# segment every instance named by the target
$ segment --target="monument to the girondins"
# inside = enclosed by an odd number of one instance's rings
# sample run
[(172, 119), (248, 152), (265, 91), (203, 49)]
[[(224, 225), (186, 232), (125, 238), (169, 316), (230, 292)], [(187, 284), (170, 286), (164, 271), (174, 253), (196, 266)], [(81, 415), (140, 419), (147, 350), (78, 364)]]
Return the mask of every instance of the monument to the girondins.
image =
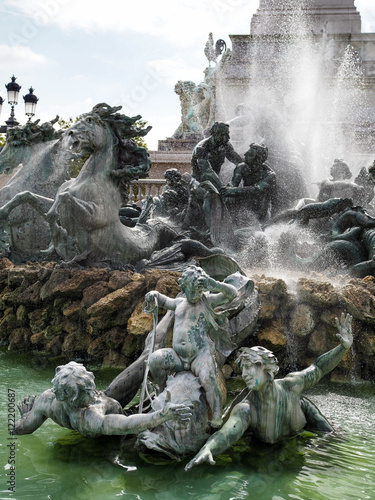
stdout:
[[(181, 125), (170, 139), (159, 141), (159, 152), (151, 152), (154, 178), (156, 171), (175, 166), (182, 171), (189, 169), (189, 144), (215, 121), (229, 122), (231, 126), (231, 138), (239, 150), (245, 151), (251, 141), (264, 141), (272, 149), (290, 154), (290, 149), (298, 150), (298, 143), (311, 144), (311, 151), (303, 152), (304, 157), (312, 155), (310, 163), (322, 164), (321, 154), (331, 161), (335, 156), (345, 157), (356, 170), (369, 163), (374, 150), (375, 112), (375, 33), (361, 33), (361, 16), (352, 0), (260, 0), (258, 9), (251, 19), (249, 34), (228, 35), (232, 44), (205, 71), (204, 81), (194, 87), (194, 82), (178, 82), (176, 89), (190, 121), (191, 128), (183, 115), (184, 128), (181, 135)], [(189, 109), (189, 94), (199, 101), (194, 101)], [(198, 117), (193, 114), (203, 110), (207, 115)], [(225, 37), (226, 33), (214, 33), (215, 38)], [(181, 98), (182, 86), (186, 90)], [(287, 129), (288, 136), (281, 137)]]

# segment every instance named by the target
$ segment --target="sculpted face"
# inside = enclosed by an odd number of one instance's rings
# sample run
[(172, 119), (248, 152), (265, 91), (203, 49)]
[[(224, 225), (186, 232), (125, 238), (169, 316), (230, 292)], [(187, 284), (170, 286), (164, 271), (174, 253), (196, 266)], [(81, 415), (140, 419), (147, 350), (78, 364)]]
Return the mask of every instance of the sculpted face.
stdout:
[(222, 128), (217, 131), (216, 131), (214, 135), (214, 139), (215, 143), (224, 145), (228, 143), (230, 139), (230, 137), (229, 128)]
[(192, 283), (187, 283), (184, 288), (184, 292), (189, 303), (195, 304), (196, 303), (202, 298), (203, 292), (203, 288), (199, 287)]
[(256, 148), (250, 147), (248, 151), (245, 153), (244, 158), (245, 156), (245, 161), (246, 163), (250, 163), (255, 159), (257, 155), (257, 151)]
[(184, 292), (189, 303), (195, 304), (201, 299), (205, 289), (204, 283), (205, 283), (207, 276), (202, 269), (201, 269), (193, 265), (187, 268), (183, 273), (181, 277), (178, 282), (182, 291)]
[(86, 369), (81, 363), (71, 362), (67, 364), (57, 367), (55, 376), (52, 380), (53, 387), (52, 391), (58, 401), (65, 402), (72, 408), (76, 407), (86, 406), (95, 401), (96, 389), (93, 373), (86, 370)]
[(264, 386), (269, 380), (269, 375), (261, 362), (252, 363), (250, 360), (244, 360), (242, 363), (242, 376), (248, 388), (252, 390), (261, 390)]

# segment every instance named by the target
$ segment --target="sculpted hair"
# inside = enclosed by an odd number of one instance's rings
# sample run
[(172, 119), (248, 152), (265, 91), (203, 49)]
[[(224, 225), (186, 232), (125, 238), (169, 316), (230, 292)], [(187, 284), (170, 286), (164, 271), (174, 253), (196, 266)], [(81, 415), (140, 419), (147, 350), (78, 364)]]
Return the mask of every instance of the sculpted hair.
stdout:
[(191, 284), (196, 285), (198, 278), (203, 277), (208, 277), (204, 270), (194, 265), (190, 265), (192, 266), (187, 267), (183, 272), (180, 279), (179, 278), (178, 283), (182, 291), (184, 291), (187, 284)]
[(244, 361), (247, 360), (254, 364), (257, 363), (261, 363), (264, 368), (270, 375), (274, 376), (278, 373), (279, 369), (277, 358), (275, 356), (272, 352), (265, 348), (260, 346), (256, 346), (251, 348), (241, 348), (240, 353), (237, 358), (235, 362), (238, 367), (241, 368)]
[(229, 125), (225, 123), (221, 122), (215, 122), (210, 129), (210, 133), (213, 135), (218, 132), (223, 130), (227, 132), (229, 132)]
[(333, 164), (330, 170), (332, 178), (333, 177), (337, 174), (337, 171), (341, 171), (343, 174), (344, 179), (347, 180), (351, 178), (352, 174), (347, 163), (342, 159), (336, 158), (338, 159), (335, 159)]
[(180, 172), (175, 168), (170, 168), (172, 169), (167, 169), (164, 174), (165, 179), (176, 180), (181, 180), (182, 176)]
[(86, 368), (81, 364), (72, 361), (65, 365), (58, 366), (56, 369), (55, 376), (52, 380), (53, 388), (52, 390), (59, 401), (69, 401), (74, 406), (79, 406), (83, 404), (87, 404), (88, 400), (93, 401), (95, 400), (96, 393), (95, 378), (93, 373), (86, 370)]
[(117, 158), (116, 167), (111, 173), (111, 177), (113, 181), (120, 190), (124, 202), (127, 202), (128, 195), (127, 191), (129, 184), (133, 179), (146, 178), (151, 167), (151, 162), (148, 152), (145, 148), (138, 146), (134, 138), (144, 137), (150, 131), (152, 127), (141, 128), (137, 126), (137, 122), (141, 119), (141, 115), (131, 117), (118, 113), (122, 106), (118, 106), (112, 107), (105, 103), (99, 103), (94, 107), (90, 113), (83, 114), (80, 118), (85, 119), (91, 119), (97, 124), (104, 128), (108, 125), (108, 130), (112, 133), (117, 152)]
[(256, 158), (259, 162), (263, 163), (267, 160), (268, 156), (268, 148), (264, 145), (263, 144), (251, 143), (249, 147), (251, 149), (255, 149), (257, 153), (257, 157)]

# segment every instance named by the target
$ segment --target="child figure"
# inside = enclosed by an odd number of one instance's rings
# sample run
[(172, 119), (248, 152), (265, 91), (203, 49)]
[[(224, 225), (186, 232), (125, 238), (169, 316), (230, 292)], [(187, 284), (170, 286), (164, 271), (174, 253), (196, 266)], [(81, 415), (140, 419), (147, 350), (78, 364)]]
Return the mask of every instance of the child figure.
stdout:
[(205, 391), (207, 400), (212, 412), (211, 426), (216, 428), (222, 425), (221, 415), (223, 399), (218, 382), (218, 367), (215, 357), (215, 345), (210, 336), (210, 330), (220, 330), (225, 337), (226, 333), (217, 323), (218, 317), (212, 309), (232, 300), (237, 296), (237, 289), (230, 284), (219, 282), (210, 277), (201, 269), (195, 266), (189, 266), (183, 273), (178, 283), (185, 296), (172, 299), (156, 291), (152, 291), (146, 294), (146, 308), (155, 302), (161, 307), (175, 311), (172, 348), (165, 348), (157, 350), (151, 355), (149, 367), (151, 375), (162, 391), (165, 386), (168, 373), (186, 370), (192, 372), (199, 380)]

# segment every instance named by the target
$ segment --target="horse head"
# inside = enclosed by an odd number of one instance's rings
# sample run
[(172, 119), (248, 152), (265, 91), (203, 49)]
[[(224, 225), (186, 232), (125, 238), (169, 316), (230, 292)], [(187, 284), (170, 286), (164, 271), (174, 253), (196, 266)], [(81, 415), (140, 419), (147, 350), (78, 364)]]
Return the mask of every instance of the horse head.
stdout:
[(151, 165), (146, 149), (138, 146), (133, 138), (145, 136), (151, 128), (140, 129), (135, 124), (142, 116), (129, 117), (118, 113), (122, 106), (111, 107), (103, 102), (94, 107), (92, 111), (81, 116), (80, 120), (66, 131), (64, 135), (65, 146), (73, 152), (89, 154), (96, 154), (104, 150), (106, 159), (113, 158), (111, 162), (107, 161), (106, 165), (111, 172), (112, 179), (117, 183), (122, 181), (128, 182), (133, 179), (137, 179), (141, 177), (146, 177)]
[(69, 128), (64, 134), (63, 139), (65, 147), (75, 153), (88, 153), (90, 154), (102, 150), (108, 146), (110, 141), (112, 141), (111, 146), (113, 143), (113, 135), (105, 121), (101, 119), (99, 115), (91, 112), (83, 115), (78, 122)]

